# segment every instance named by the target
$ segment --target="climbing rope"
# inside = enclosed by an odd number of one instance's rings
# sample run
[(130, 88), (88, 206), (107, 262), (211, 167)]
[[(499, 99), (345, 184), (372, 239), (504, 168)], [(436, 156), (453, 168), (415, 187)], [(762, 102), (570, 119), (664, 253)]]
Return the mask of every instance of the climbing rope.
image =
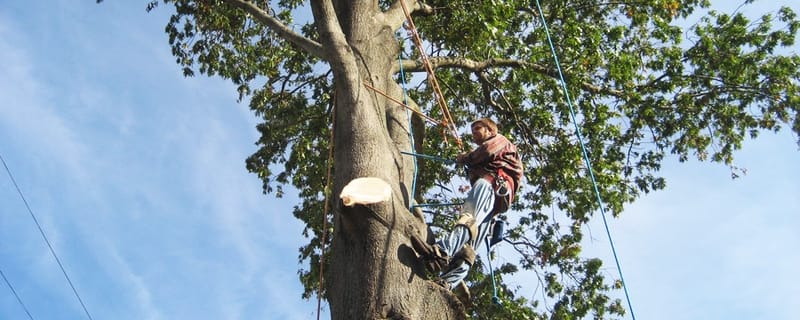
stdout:
[(418, 157), (430, 160), (440, 161), (445, 163), (446, 164), (455, 164), (455, 160), (439, 157), (411, 152), (409, 152), (401, 151), (402, 154)]
[(444, 119), (444, 126), (451, 131), (452, 135), (454, 136), (459, 147), (463, 147), (462, 141), (458, 134), (456, 126), (443, 95), (427, 54), (424, 52), (422, 42), (412, 18), (409, 10), (404, 0), (400, 0), (400, 2), (408, 23), (407, 29), (411, 35), (414, 42), (419, 52), (422, 61), (428, 76), (431, 87), (433, 89), (436, 100), (442, 111)]
[[(444, 162), (444, 163), (449, 165), (451, 164), (455, 164), (454, 160), (445, 158), (428, 155), (409, 152), (401, 151), (401, 154), (409, 155), (415, 157), (431, 160)], [(465, 202), (457, 202), (455, 203), (443, 203), (421, 204), (413, 204), (409, 207), (412, 209), (415, 207), (429, 207), (452, 206), (461, 205)], [(415, 170), (414, 184), (416, 183), (416, 172)], [(415, 168), (416, 170), (416, 161), (415, 163)]]
[(435, 207), (454, 206), (462, 205), (465, 203), (463, 202), (455, 202), (451, 203), (430, 203), (416, 204), (412, 206), (414, 207)]
[(492, 282), (493, 294), (492, 299), (493, 303), (497, 304), (498, 305), (502, 305), (500, 300), (497, 294), (497, 288), (495, 280), (493, 268), (491, 262), (492, 258), (491, 257), (491, 240), (487, 237), (485, 241), (486, 241), (487, 253), (487, 258), (490, 275)]
[(600, 208), (602, 220), (607, 234), (618, 271), (628, 306), (633, 320), (635, 320), (635, 316), (623, 275), (619, 260), (608, 225), (603, 201), (599, 191), (598, 184), (594, 175), (590, 159), (588, 153), (584, 144), (580, 128), (577, 121), (574, 109), (568, 90), (567, 86), (551, 36), (547, 24), (543, 11), (540, 4), (539, 0), (535, 0), (537, 7), (548, 41), (560, 79), (563, 92), (566, 98), (570, 113), (573, 122), (589, 175), (593, 184), (594, 192)]
[(327, 165), (327, 171), (326, 184), (324, 192), (325, 199), (324, 200), (322, 231), (320, 246), (319, 277), (317, 300), (317, 320), (320, 319), (323, 282), (323, 275), (325, 251), (325, 246), (327, 231), (327, 216), (330, 209), (330, 201), (332, 178), (331, 180), (333, 161), (334, 139), (336, 100), (335, 90), (333, 96), (334, 105), (331, 111), (331, 126), (329, 142), (329, 153)]
[[(401, 102), (391, 97), (385, 93), (365, 82), (364, 85), (368, 88), (380, 94), (390, 100), (406, 108), (409, 119), (409, 136), (412, 149), (410, 153), (402, 152), (417, 157), (426, 157), (415, 152), (414, 147), (414, 141), (412, 129), (412, 120), (409, 111), (415, 112), (425, 119), (450, 130), (456, 141), (459, 148), (463, 147), (462, 141), (458, 134), (454, 121), (450, 113), (440, 87), (437, 80), (429, 59), (423, 49), (422, 43), (405, 1), (401, 0), (401, 5), (405, 15), (408, 24), (407, 29), (419, 52), (424, 67), (425, 67), (432, 90), (433, 89), (436, 100), (442, 111), (443, 117), (443, 121), (438, 121), (428, 116), (423, 113), (408, 106), (407, 85), (405, 79), (405, 74), (402, 61), (402, 55), (398, 55), (398, 61), (403, 94), (403, 101)], [(411, 191), (411, 196), (412, 200), (409, 209), (413, 209), (413, 198), (416, 193), (416, 186), (418, 171), (417, 162), (415, 158), (414, 163), (414, 174)], [(455, 161), (446, 161), (447, 164)], [(443, 139), (447, 141), (446, 134)]]
[[(418, 170), (418, 164), (416, 158), (413, 161), (413, 174), (412, 185), (410, 193), (409, 210), (413, 209), (415, 201)], [(403, 95), (403, 105), (408, 106), (407, 84), (405, 80), (405, 75), (402, 63), (402, 55), (398, 55), (398, 62)], [(412, 154), (416, 152), (415, 147), (415, 141), (413, 133), (413, 126), (411, 112), (411, 108), (406, 108), (406, 112), (408, 120), (408, 134)]]
[(394, 98), (390, 96), (386, 93), (372, 86), (366, 82), (364, 82), (365, 87), (377, 93), (395, 103), (398, 105), (403, 107), (417, 114), (428, 121), (434, 124), (439, 125), (445, 126), (445, 123), (432, 118), (421, 112)]

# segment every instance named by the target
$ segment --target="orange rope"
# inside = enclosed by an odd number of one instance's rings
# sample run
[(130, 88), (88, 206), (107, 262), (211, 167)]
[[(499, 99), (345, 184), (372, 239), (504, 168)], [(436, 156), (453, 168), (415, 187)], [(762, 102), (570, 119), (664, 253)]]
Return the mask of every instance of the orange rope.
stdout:
[(392, 97), (378, 89), (372, 86), (365, 82), (364, 83), (365, 87), (372, 90), (377, 93), (395, 103), (415, 113), (434, 124), (441, 125), (447, 127), (445, 123), (432, 118), (419, 111)]
[(437, 102), (441, 108), (443, 113), (445, 127), (451, 130), (452, 134), (455, 138), (459, 147), (462, 147), (462, 142), (459, 136), (453, 119), (450, 113), (436, 77), (427, 55), (425, 53), (422, 46), (422, 42), (420, 38), (410, 13), (404, 0), (400, 0), (400, 2), (410, 27), (409, 31), (420, 54), (424, 66), (428, 75), (430, 83), (435, 95)]

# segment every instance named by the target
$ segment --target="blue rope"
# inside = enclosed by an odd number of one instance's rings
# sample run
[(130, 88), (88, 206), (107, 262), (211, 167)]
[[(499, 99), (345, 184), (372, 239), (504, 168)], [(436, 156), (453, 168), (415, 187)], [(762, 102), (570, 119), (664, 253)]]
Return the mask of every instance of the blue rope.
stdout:
[(624, 279), (620, 264), (607, 222), (604, 206), (593, 171), (588, 153), (584, 144), (580, 128), (577, 122), (575, 113), (571, 99), (568, 90), (567, 86), (549, 30), (539, 0), (536, 0), (537, 7), (555, 63), (570, 112), (586, 165), (593, 184), (594, 190), (600, 209), (602, 218), (618, 271), (632, 319), (635, 320), (635, 316), (628, 291)]
[[(405, 79), (405, 75), (402, 62), (402, 53), (398, 57), (398, 61), (400, 73), (400, 77), (402, 85), (403, 95), (403, 103), (408, 106), (407, 85)], [(413, 209), (414, 205), (414, 201), (413, 199), (416, 193), (416, 187), (418, 172), (418, 165), (416, 159), (414, 159), (414, 171), (410, 196), (411, 200), (409, 209)], [(411, 148), (412, 152), (415, 152), (415, 143), (413, 135), (412, 116), (410, 110), (406, 109), (407, 114), (408, 118), (408, 129)]]
[(488, 265), (492, 282), (493, 294), (492, 299), (493, 303), (497, 304), (498, 305), (502, 305), (500, 300), (497, 294), (497, 288), (496, 284), (493, 270), (491, 262), (492, 258), (491, 257), (490, 244), (490, 240), (487, 236), (486, 240), (487, 254)]
[(424, 204), (426, 203), (412, 205), (412, 207), (430, 207), (449, 206), (453, 206), (462, 205), (465, 203), (463, 202), (457, 202), (453, 203), (430, 203)]
[(445, 163), (446, 164), (455, 164), (455, 160), (438, 157), (429, 155), (419, 154), (418, 153), (401, 151), (402, 154), (418, 157), (430, 160), (441, 161)]

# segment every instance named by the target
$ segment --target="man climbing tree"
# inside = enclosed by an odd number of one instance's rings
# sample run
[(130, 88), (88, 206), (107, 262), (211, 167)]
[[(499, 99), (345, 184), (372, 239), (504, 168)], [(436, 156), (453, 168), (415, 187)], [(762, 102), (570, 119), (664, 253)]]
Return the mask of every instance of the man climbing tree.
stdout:
[[(601, 3), (585, 0), (528, 1), (430, 0), (365, 1), (361, 0), (268, 1), (254, 0), (162, 0), (175, 10), (166, 27), (173, 53), (187, 76), (197, 72), (229, 78), (261, 120), (258, 149), (247, 161), (247, 168), (263, 181), (264, 191), (282, 194), (285, 186), (298, 188), (301, 199), (293, 214), (306, 223), (310, 243), (300, 250), (300, 260), (310, 266), (299, 273), (309, 298), (314, 292), (327, 298), (333, 319), (461, 319), (471, 316), (486, 318), (604, 318), (624, 315), (622, 304), (608, 295), (618, 283), (606, 279), (599, 260), (579, 255), (584, 226), (598, 209), (581, 155), (581, 145), (592, 160), (599, 191), (609, 212), (617, 215), (641, 194), (664, 188), (665, 180), (656, 175), (666, 155), (715, 161), (734, 168), (733, 155), (747, 137), (754, 138), (763, 130), (791, 129), (800, 133), (799, 56), (781, 51), (794, 43), (800, 24), (794, 12), (787, 7), (752, 22), (743, 15), (708, 11), (708, 0), (661, 0)], [(515, 297), (515, 292), (501, 284), (502, 307), (483, 304), (487, 279), (478, 273), (469, 278), (475, 307), (466, 310), (451, 292), (423, 278), (424, 270), (411, 247), (411, 237), (428, 238), (426, 224), (408, 211), (411, 203), (434, 199), (431, 190), (454, 175), (452, 169), (439, 163), (418, 162), (402, 153), (410, 150), (452, 158), (462, 151), (441, 127), (425, 127), (425, 119), (449, 119), (443, 127), (463, 126), (483, 115), (505, 124), (524, 157), (528, 186), (512, 208), (520, 217), (510, 234), (520, 262), (500, 267), (498, 279), (521, 268), (535, 271), (541, 291), (534, 302)], [(389, 183), (393, 192), (388, 202), (344, 207), (332, 200), (350, 180), (371, 176)], [(428, 72), (439, 78), (441, 96), (432, 76), (410, 88), (401, 86), (411, 73)], [(585, 139), (579, 143), (572, 122), (572, 106)], [(553, 51), (563, 67), (565, 82), (559, 79)], [(421, 36), (424, 42), (406, 41), (405, 31)], [(694, 13), (705, 14), (697, 21), (684, 21)], [(328, 165), (332, 166), (332, 187), (328, 188)], [(332, 163), (323, 155), (333, 149)], [(545, 208), (560, 219), (541, 214)]]
[(497, 214), (506, 212), (513, 201), (523, 173), (523, 165), (517, 153), (517, 147), (505, 137), (499, 134), (497, 125), (492, 119), (482, 118), (471, 123), (472, 140), (478, 147), (471, 152), (458, 155), (457, 164), (466, 166), (471, 189), (462, 207), (460, 216), (455, 226), (447, 236), (432, 246), (413, 234), (411, 239), (414, 249), (421, 255), (429, 272), (436, 273), (445, 270), (437, 282), (449, 290), (463, 281), (476, 258), (476, 250), (484, 243), (491, 228), (493, 220)]

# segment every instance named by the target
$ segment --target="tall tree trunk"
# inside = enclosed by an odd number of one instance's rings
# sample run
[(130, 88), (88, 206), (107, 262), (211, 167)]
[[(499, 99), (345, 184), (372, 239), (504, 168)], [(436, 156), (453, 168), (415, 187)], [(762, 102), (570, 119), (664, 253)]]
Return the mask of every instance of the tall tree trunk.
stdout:
[(415, 234), (426, 236), (427, 228), (424, 222), (412, 215), (408, 208), (411, 199), (410, 186), (413, 179), (413, 160), (399, 152), (411, 150), (409, 135), (409, 122), (404, 108), (396, 105), (366, 87), (365, 82), (400, 99), (401, 91), (391, 74), (399, 49), (392, 29), (382, 23), (380, 12), (363, 12), (378, 9), (372, 1), (312, 1), (312, 9), (325, 47), (330, 49), (327, 58), (333, 69), (336, 93), (335, 126), (335, 165), (334, 194), (338, 195), (347, 182), (359, 177), (378, 177), (389, 183), (393, 190), (392, 198), (384, 203), (363, 206), (345, 207), (340, 204), (334, 209), (334, 230), (329, 267), (325, 275), (332, 319), (461, 319), (465, 318), (463, 307), (450, 292), (423, 278), (424, 271), (411, 248), (409, 236)]

